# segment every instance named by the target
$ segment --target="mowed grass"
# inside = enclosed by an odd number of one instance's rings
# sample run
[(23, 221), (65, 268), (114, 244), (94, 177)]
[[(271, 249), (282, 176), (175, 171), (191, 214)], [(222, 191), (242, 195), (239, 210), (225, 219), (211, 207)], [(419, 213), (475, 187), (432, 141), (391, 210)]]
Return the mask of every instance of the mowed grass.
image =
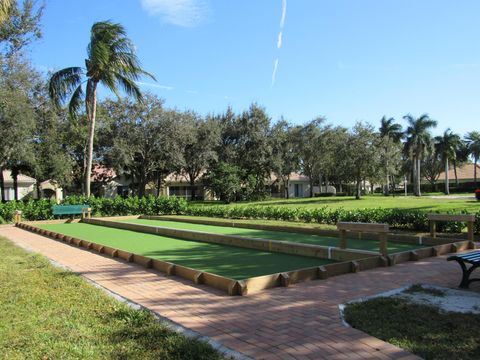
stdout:
[(452, 359), (475, 360), (480, 359), (479, 335), (480, 331), (480, 315), (442, 312), (433, 307), (411, 303), (404, 299), (392, 297), (393, 298), (379, 298), (360, 303), (349, 304), (345, 310), (346, 321), (356, 328), (408, 351), (428, 360), (448, 360)]
[[(271, 240), (284, 241), (307, 244), (326, 246), (338, 247), (340, 242), (339, 238), (334, 237), (314, 235), (299, 233), (294, 233), (243, 228), (197, 224), (182, 222), (158, 220), (138, 219), (119, 220), (124, 222), (171, 228), (206, 232), (210, 233), (241, 236), (246, 237), (259, 238)], [(348, 239), (348, 247), (352, 249), (374, 251), (379, 253), (379, 241), (372, 240), (364, 239)], [(423, 247), (417, 245), (395, 242), (388, 242), (388, 249), (389, 253), (393, 253), (417, 249)]]
[(0, 238), (0, 336), (0, 358), (5, 359), (175, 359), (198, 359), (213, 360), (223, 358), (220, 354), (203, 342), (186, 338), (172, 331), (158, 321), (147, 311), (135, 310), (107, 295), (75, 274), (54, 267), (42, 256), (27, 252), (15, 246), (8, 240)]
[(170, 262), (200, 270), (239, 280), (257, 276), (323, 265), (334, 262), (333, 261), (316, 258), (259, 251), (243, 248), (206, 243), (183, 240), (126, 230), (117, 229), (95, 225), (79, 223), (66, 223), (64, 224), (43, 224), (38, 227), (70, 236), (160, 260)]
[(331, 209), (342, 208), (349, 210), (353, 209), (374, 208), (399, 209), (413, 209), (429, 211), (464, 211), (475, 212), (480, 211), (480, 202), (474, 199), (474, 193), (470, 196), (465, 198), (454, 198), (453, 196), (449, 198), (436, 198), (428, 196), (417, 197), (411, 196), (392, 196), (374, 195), (364, 196), (359, 200), (349, 196), (345, 197), (327, 197), (292, 199), (271, 199), (262, 201), (231, 203), (227, 205), (217, 202), (192, 202), (192, 206), (224, 205), (222, 206), (282, 206), (304, 208), (316, 208), (325, 206)]

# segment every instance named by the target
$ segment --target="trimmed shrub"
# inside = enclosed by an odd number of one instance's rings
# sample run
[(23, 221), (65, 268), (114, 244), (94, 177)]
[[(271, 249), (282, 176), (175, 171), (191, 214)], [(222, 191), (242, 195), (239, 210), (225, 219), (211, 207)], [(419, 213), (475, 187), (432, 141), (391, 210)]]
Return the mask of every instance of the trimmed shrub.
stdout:
[[(189, 206), (185, 211), (185, 215), (238, 219), (257, 219), (291, 221), (297, 221), (309, 223), (313, 222), (321, 224), (335, 225), (339, 221), (377, 223), (388, 223), (391, 228), (419, 231), (429, 231), (429, 224), (426, 212), (419, 210), (397, 209), (371, 208), (348, 210), (342, 208), (334, 209), (328, 209), (328, 207), (323, 207), (312, 209), (297, 208), (276, 206), (243, 206)], [(438, 230), (442, 232), (447, 232), (458, 233), (464, 228), (465, 224), (458, 222), (437, 223)], [(475, 229), (476, 233), (480, 233), (480, 210), (476, 215)]]
[[(124, 198), (120, 197), (116, 197), (112, 199), (80, 196), (70, 196), (65, 199), (63, 204), (73, 205), (84, 204), (89, 205), (92, 209), (92, 216), (141, 215), (162, 215), (181, 214), (185, 213), (188, 205), (186, 200), (182, 198), (172, 197), (161, 197), (149, 196), (140, 198), (138, 197), (130, 197)], [(56, 203), (47, 199), (33, 200), (31, 199), (27, 201), (11, 201), (4, 203), (0, 203), (0, 221), (7, 222), (12, 222), (14, 218), (14, 214), (17, 209), (22, 211), (22, 217), (26, 220), (44, 220), (53, 219), (52, 208)]]

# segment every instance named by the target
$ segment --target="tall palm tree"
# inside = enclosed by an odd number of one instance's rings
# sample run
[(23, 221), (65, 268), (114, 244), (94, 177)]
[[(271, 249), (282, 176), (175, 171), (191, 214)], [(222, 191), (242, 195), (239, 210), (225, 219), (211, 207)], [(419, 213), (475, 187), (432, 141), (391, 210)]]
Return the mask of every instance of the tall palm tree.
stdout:
[[(84, 101), (87, 120), (89, 125), (88, 146), (86, 157), (86, 168), (84, 169), (85, 195), (90, 197), (90, 179), (91, 175), (95, 126), (97, 95), (97, 88), (100, 83), (120, 98), (119, 88), (123, 89), (127, 95), (133, 96), (137, 101), (142, 101), (142, 95), (135, 81), (144, 75), (155, 78), (140, 67), (140, 63), (135, 53), (134, 45), (128, 37), (124, 28), (121, 24), (105, 21), (92, 24), (90, 42), (87, 49), (87, 59), (85, 59), (85, 68), (79, 67), (68, 67), (53, 74), (49, 82), (49, 95), (57, 106), (61, 106), (70, 96), (69, 105), (69, 111), (71, 116), (75, 117)], [(85, 94), (83, 89), (85, 85)]]
[(13, 0), (1, 0), (0, 3), (0, 26), (8, 17), (13, 4)]
[(379, 130), (380, 138), (381, 138), (384, 152), (385, 162), (386, 187), (385, 194), (389, 195), (390, 183), (389, 164), (391, 148), (393, 144), (399, 144), (404, 136), (401, 125), (395, 122), (395, 118), (388, 118), (388, 120), (386, 116), (382, 116), (381, 122)]
[(437, 123), (436, 121), (431, 119), (428, 114), (424, 114), (417, 118), (414, 117), (410, 114), (403, 117), (408, 123), (408, 127), (405, 133), (407, 140), (405, 145), (407, 152), (412, 159), (414, 171), (414, 192), (416, 196), (421, 196), (421, 161), (424, 155), (426, 147), (430, 146), (432, 141), (430, 133), (430, 129), (436, 127)]
[(474, 178), (475, 186), (477, 186), (477, 164), (480, 157), (480, 132), (478, 131), (474, 131), (467, 133), (467, 134), (465, 138), (468, 144), (469, 150), (474, 159)]
[(445, 194), (449, 196), (449, 178), (448, 174), (449, 168), (449, 160), (455, 161), (456, 157), (457, 151), (461, 144), (461, 139), (459, 135), (454, 133), (448, 128), (448, 129), (444, 131), (443, 135), (435, 137), (435, 144), (437, 148), (438, 153), (441, 157), (444, 163), (445, 167)]

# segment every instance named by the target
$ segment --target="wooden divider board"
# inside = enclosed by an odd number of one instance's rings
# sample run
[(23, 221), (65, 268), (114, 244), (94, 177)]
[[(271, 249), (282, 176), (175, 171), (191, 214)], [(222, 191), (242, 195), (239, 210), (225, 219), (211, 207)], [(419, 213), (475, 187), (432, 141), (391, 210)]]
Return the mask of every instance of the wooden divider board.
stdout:
[(347, 238), (346, 233), (351, 231), (355, 231), (361, 233), (365, 232), (368, 233), (375, 233), (379, 234), (380, 246), (380, 254), (385, 257), (388, 256), (388, 252), (387, 235), (389, 231), (389, 224), (371, 223), (342, 222), (338, 222), (337, 227), (341, 235), (341, 239), (340, 248), (345, 249), (347, 248)]
[(430, 223), (430, 235), (432, 238), (436, 238), (436, 221), (446, 222), (453, 221), (466, 222), (468, 230), (468, 239), (472, 241), (474, 240), (474, 225), (476, 216), (472, 214), (428, 214), (427, 217)]

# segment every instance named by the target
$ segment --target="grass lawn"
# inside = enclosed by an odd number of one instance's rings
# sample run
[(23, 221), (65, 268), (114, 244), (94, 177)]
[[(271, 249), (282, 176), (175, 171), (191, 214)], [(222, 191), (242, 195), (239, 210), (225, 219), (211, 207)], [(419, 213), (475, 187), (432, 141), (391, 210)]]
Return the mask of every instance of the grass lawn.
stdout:
[(202, 342), (186, 338), (170, 330), (146, 311), (135, 310), (110, 297), (75, 274), (53, 267), (46, 258), (20, 249), (4, 238), (0, 238), (0, 326), (0, 354), (3, 359), (190, 359), (222, 359), (220, 355), (208, 345)]
[[(265, 239), (317, 245), (338, 247), (340, 242), (339, 238), (326, 236), (313, 235), (298, 233), (292, 233), (233, 227), (216, 226), (210, 225), (196, 224), (183, 222), (156, 220), (140, 219), (121, 220), (124, 222), (141, 224), (171, 228), (190, 230), (221, 234), (242, 236), (246, 237), (261, 238)], [(364, 239), (349, 239), (348, 244), (349, 248), (356, 249), (374, 251), (379, 252), (379, 241)], [(388, 253), (392, 253), (417, 249), (423, 247), (417, 245), (394, 242), (388, 242)]]
[[(231, 203), (223, 206), (241, 206), (245, 205), (266, 206), (281, 206), (305, 208), (314, 208), (326, 206), (331, 209), (340, 208), (348, 209), (369, 208), (386, 208), (391, 209), (396, 208), (415, 209), (429, 211), (459, 211), (466, 210), (470, 212), (475, 212), (480, 211), (480, 202), (473, 199), (474, 195), (472, 193), (471, 198), (436, 198), (425, 196), (421, 197), (405, 196), (388, 197), (381, 195), (375, 195), (365, 196), (358, 200), (353, 197), (329, 197), (285, 199), (272, 199), (263, 201)], [(220, 202), (192, 202), (192, 206), (223, 205)]]
[(360, 303), (349, 304), (345, 310), (346, 321), (356, 328), (376, 337), (413, 353), (427, 360), (452, 359), (480, 359), (479, 335), (480, 331), (480, 315), (439, 312), (436, 308), (428, 306), (415, 304), (403, 299), (391, 297), (393, 298), (379, 298)]
[(177, 264), (239, 280), (251, 277), (323, 265), (334, 262), (334, 261), (302, 256), (266, 252), (243, 248), (184, 240), (126, 230), (112, 228), (95, 225), (78, 223), (67, 223), (65, 224), (42, 224), (37, 226), (41, 228), (112, 247), (160, 260), (172, 262)]

